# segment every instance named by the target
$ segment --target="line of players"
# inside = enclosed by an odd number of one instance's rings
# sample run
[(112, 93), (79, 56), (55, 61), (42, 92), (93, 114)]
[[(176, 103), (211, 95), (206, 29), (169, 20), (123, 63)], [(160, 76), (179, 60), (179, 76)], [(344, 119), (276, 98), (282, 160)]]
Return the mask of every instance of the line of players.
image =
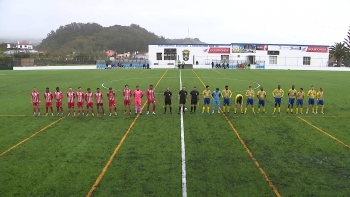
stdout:
[[(232, 96), (232, 92), (226, 84), (224, 91), (220, 92), (218, 87), (211, 93), (208, 84), (202, 94), (203, 96), (203, 100), (202, 115), (206, 112), (210, 115), (210, 104), (211, 98), (213, 99), (212, 112), (215, 113), (215, 108), (217, 105), (217, 113), (220, 113), (220, 98), (223, 97), (223, 106), (222, 110), (225, 114), (230, 112), (230, 101)], [(303, 109), (305, 94), (302, 87), (299, 91), (296, 90), (294, 84), (288, 92), (288, 102), (287, 113), (293, 113), (294, 107), (295, 102), (296, 104), (296, 114), (298, 114), (299, 110), (302, 115), (303, 113)], [(317, 115), (318, 111), (318, 107), (321, 106), (321, 113), (324, 114), (324, 93), (323, 88), (319, 88), (321, 89), (317, 93), (313, 85), (307, 93), (308, 101), (308, 106), (306, 112), (308, 115), (310, 106), (312, 109), (312, 113)], [(234, 113), (237, 114), (237, 108), (239, 107), (242, 114), (246, 114), (249, 106), (251, 106), (253, 114), (255, 114), (254, 102), (255, 96), (255, 92), (250, 85), (249, 88), (244, 95), (247, 97), (244, 112), (243, 109), (243, 102), (244, 98), (242, 94), (237, 94), (234, 101), (235, 104), (234, 109)], [(279, 84), (278, 87), (272, 92), (275, 102), (273, 113), (274, 114), (277, 109), (279, 114), (281, 111), (281, 105), (284, 92)], [(266, 113), (265, 104), (267, 96), (266, 90), (265, 92), (262, 86), (257, 93), (258, 103), (258, 113), (260, 113), (260, 108), (262, 108), (263, 113)], [(199, 93), (196, 89), (196, 87), (194, 87), (189, 96), (191, 100), (191, 113), (196, 112), (196, 107), (198, 103), (199, 99)], [(180, 106), (179, 109), (179, 114), (180, 112), (181, 106), (184, 106), (187, 100), (187, 92), (184, 86), (179, 93)]]
[[(99, 117), (101, 109), (101, 114), (106, 115), (103, 105), (103, 94), (100, 90), (100, 88), (96, 88), (96, 93), (92, 93), (90, 88), (87, 88), (87, 92), (85, 94), (82, 90), (80, 86), (77, 92), (74, 92), (70, 87), (67, 93), (68, 105), (68, 116), (70, 116), (72, 109), (74, 117), (76, 115), (75, 100), (77, 100), (77, 107), (78, 115), (84, 115), (85, 111), (87, 117), (91, 108), (91, 115), (94, 116), (94, 102), (96, 103), (97, 109), (97, 114)], [(142, 114), (141, 100), (143, 96), (143, 93), (137, 85), (136, 89), (132, 92), (127, 84), (123, 90), (124, 104), (124, 114), (127, 114), (127, 109), (131, 115), (131, 97), (134, 96), (135, 113), (138, 113), (138, 109), (141, 114)], [(57, 116), (63, 116), (63, 110), (62, 103), (63, 95), (58, 86), (53, 94), (48, 87), (44, 94), (46, 113), (46, 117), (50, 109), (52, 116), (54, 115), (53, 110), (52, 104), (52, 100), (56, 101)], [(40, 116), (40, 94), (35, 87), (31, 95), (31, 101), (33, 108), (33, 113), (35, 117), (36, 111), (38, 111), (38, 116)], [(117, 114), (115, 91), (110, 87), (107, 96), (109, 104), (109, 108), (110, 116), (112, 116), (113, 109), (116, 116)], [(149, 114), (149, 110), (150, 104), (153, 104), (153, 114), (155, 114), (155, 96), (154, 92), (153, 85), (150, 86), (146, 93), (148, 103), (147, 110), (147, 114)], [(84, 102), (86, 102), (86, 112), (84, 109)]]
[[(80, 87), (76, 93), (70, 87), (67, 93), (68, 103), (68, 117), (70, 114), (72, 108), (75, 117), (76, 113), (75, 108), (75, 99), (77, 99), (78, 115), (84, 115), (84, 101), (86, 101), (86, 107), (87, 117), (89, 114), (89, 109), (91, 109), (91, 114), (94, 115), (93, 98), (95, 100), (97, 108), (97, 115), (100, 115), (100, 107), (104, 116), (105, 112), (103, 105), (103, 95), (98, 87), (94, 95), (89, 87), (86, 94), (83, 93)], [(230, 101), (232, 96), (232, 92), (227, 85), (221, 94), (218, 87), (212, 93), (208, 85), (203, 92), (203, 101), (202, 114), (206, 112), (210, 115), (210, 101), (212, 97), (213, 99), (212, 113), (215, 113), (215, 108), (217, 105), (217, 112), (220, 113), (220, 98), (223, 97), (223, 106), (222, 111), (229, 113), (230, 111)], [(128, 110), (131, 115), (131, 97), (134, 96), (135, 113), (142, 112), (141, 100), (143, 97), (143, 93), (137, 85), (136, 89), (132, 92), (127, 84), (123, 90), (124, 104), (124, 115)], [(185, 113), (185, 105), (187, 100), (191, 99), (191, 109), (190, 113), (195, 113), (197, 105), (199, 106), (199, 101), (200, 95), (195, 86), (188, 96), (185, 86), (184, 85), (178, 94), (179, 104), (179, 115), (182, 108)], [(307, 93), (308, 103), (306, 114), (309, 112), (309, 108), (312, 107), (312, 113), (317, 114), (318, 112), (318, 106), (321, 106), (321, 113), (324, 114), (324, 100), (323, 89), (322, 87), (318, 93), (312, 85), (311, 88)], [(296, 114), (300, 108), (301, 115), (303, 112), (303, 106), (305, 94), (302, 87), (299, 91), (296, 90), (294, 84), (288, 92), (288, 104), (287, 113), (293, 113), (294, 105), (296, 101)], [(49, 108), (53, 116), (52, 99), (56, 100), (57, 115), (63, 115), (62, 103), (63, 95), (58, 86), (53, 95), (47, 87), (44, 95), (46, 111), (47, 116)], [(235, 105), (234, 109), (234, 113), (237, 114), (237, 108), (240, 107), (241, 113), (246, 114), (249, 105), (255, 114), (254, 101), (255, 92), (250, 85), (249, 88), (246, 92), (245, 96), (247, 97), (245, 109), (243, 113), (243, 95), (237, 94), (234, 101)], [(147, 102), (147, 115), (149, 112), (151, 103), (153, 108), (152, 114), (155, 114), (156, 105), (155, 104), (155, 94), (153, 85), (150, 85), (146, 92)], [(272, 93), (275, 100), (274, 114), (277, 108), (279, 114), (281, 111), (281, 104), (284, 92), (280, 85)], [(34, 115), (36, 115), (36, 110), (38, 110), (38, 115), (40, 115), (40, 95), (35, 87), (31, 95), (31, 103), (32, 101)], [(262, 86), (257, 93), (258, 103), (258, 114), (260, 111), (261, 106), (264, 113), (266, 113), (265, 104), (267, 95)], [(114, 109), (114, 114), (117, 115), (115, 93), (110, 87), (107, 96), (109, 103), (109, 107), (110, 117), (112, 114), (112, 109)], [(164, 93), (164, 113), (166, 113), (168, 106), (172, 114), (172, 108), (171, 106), (173, 98), (172, 93), (168, 87)], [(315, 108), (315, 99), (317, 100), (316, 107), (316, 111)]]
[[(313, 114), (317, 114), (319, 106), (321, 106), (321, 113), (324, 114), (324, 91), (322, 86), (318, 92), (316, 91), (313, 85), (312, 85), (310, 90), (307, 93), (308, 101), (308, 105), (306, 110), (306, 114), (309, 114), (309, 109), (311, 106)], [(299, 110), (302, 115), (303, 113), (303, 109), (305, 94), (302, 87), (298, 92), (293, 84), (290, 90), (289, 88), (288, 95), (288, 102), (287, 113), (293, 113), (294, 105), (296, 102), (296, 108), (295, 110), (297, 115)], [(278, 87), (272, 92), (275, 102), (273, 113), (276, 113), (276, 109), (278, 109), (278, 113), (282, 112), (281, 111), (281, 105), (282, 99), (284, 95), (284, 91), (279, 84)], [(248, 90), (246, 92), (247, 100), (246, 107), (244, 112), (242, 110), (242, 104), (241, 107), (241, 112), (245, 114), (248, 106), (251, 105), (253, 113), (255, 113), (254, 108), (254, 92), (250, 85)], [(262, 107), (264, 113), (266, 113), (265, 106), (265, 102), (267, 95), (262, 87), (257, 93), (258, 103), (258, 114), (260, 111), (260, 107)]]

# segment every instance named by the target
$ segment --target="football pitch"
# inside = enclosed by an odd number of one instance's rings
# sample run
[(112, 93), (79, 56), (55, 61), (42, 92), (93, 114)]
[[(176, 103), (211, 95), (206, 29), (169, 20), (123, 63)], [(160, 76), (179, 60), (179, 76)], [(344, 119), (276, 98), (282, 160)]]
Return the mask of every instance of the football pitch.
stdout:
[[(94, 70), (54, 71), (0, 71), (0, 196), (177, 196), (350, 196), (350, 103), (348, 93), (350, 89), (348, 72), (297, 71), (245, 70), (152, 70)], [(195, 85), (201, 94), (207, 84), (214, 90), (217, 86), (221, 91), (226, 84), (234, 93), (233, 97), (239, 93), (244, 94), (250, 85), (257, 93), (258, 87), (263, 86), (267, 93), (266, 114), (253, 114), (249, 107), (246, 114), (233, 114), (232, 99), (230, 114), (201, 114), (202, 98), (196, 114), (178, 115), (178, 101), (177, 96), (182, 83), (189, 93)], [(99, 87), (106, 98), (107, 88), (111, 87), (116, 90), (118, 116), (109, 117), (107, 98), (104, 99), (107, 116), (82, 116), (44, 117), (45, 111), (43, 94), (47, 86), (53, 92), (58, 85), (64, 94), (72, 87), (75, 92), (80, 85), (85, 93), (88, 87), (94, 91)], [(298, 91), (301, 86), (306, 93), (313, 84), (317, 91), (323, 86), (325, 97), (325, 114), (286, 114), (287, 102), (286, 94), (282, 101), (281, 114), (272, 114), (274, 103), (272, 92), (279, 84), (286, 93), (293, 84)], [(133, 90), (139, 84), (144, 93), (151, 83), (155, 86), (157, 108), (156, 115), (123, 115), (122, 90), (127, 83)], [(33, 87), (37, 88), (41, 95), (41, 117), (33, 117), (30, 97)], [(168, 86), (174, 95), (173, 106), (173, 114), (163, 114), (163, 92)], [(67, 96), (63, 98), (64, 113), (67, 114)], [(185, 107), (191, 108), (188, 102)]]

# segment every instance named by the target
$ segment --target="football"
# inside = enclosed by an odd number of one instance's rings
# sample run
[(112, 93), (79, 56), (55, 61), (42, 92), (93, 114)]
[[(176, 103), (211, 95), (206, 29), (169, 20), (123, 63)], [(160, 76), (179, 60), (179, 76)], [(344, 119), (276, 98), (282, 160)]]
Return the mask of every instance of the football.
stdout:
[(189, 110), (185, 107), (184, 110), (185, 111)]

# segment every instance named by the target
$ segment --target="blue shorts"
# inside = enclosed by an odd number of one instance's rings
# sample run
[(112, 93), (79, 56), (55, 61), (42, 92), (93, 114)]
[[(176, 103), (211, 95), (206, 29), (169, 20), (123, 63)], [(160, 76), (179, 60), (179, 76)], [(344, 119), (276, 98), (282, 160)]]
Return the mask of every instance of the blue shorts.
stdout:
[(240, 104), (241, 105), (242, 104), (242, 100), (236, 100), (236, 104)]
[(210, 104), (210, 98), (204, 98), (204, 105), (206, 105)]
[(298, 99), (297, 102), (298, 107), (299, 105), (303, 105), (303, 100), (302, 99)]
[(223, 103), (223, 105), (230, 105), (230, 99), (228, 98), (224, 98)]
[(275, 104), (281, 104), (282, 98), (275, 98)]
[(310, 105), (314, 105), (315, 103), (315, 99), (313, 98), (309, 98), (308, 101), (309, 106)]
[(289, 98), (289, 104), (294, 104), (295, 102), (295, 98)]
[(219, 105), (220, 104), (220, 100), (215, 100), (214, 98), (213, 103), (213, 105)]
[(317, 104), (320, 105), (324, 105), (324, 100), (319, 100)]
[(259, 100), (258, 103), (259, 107), (260, 105), (264, 107), (265, 107), (265, 100)]
[(254, 99), (251, 98), (250, 100), (248, 97), (246, 105), (253, 105), (254, 103)]

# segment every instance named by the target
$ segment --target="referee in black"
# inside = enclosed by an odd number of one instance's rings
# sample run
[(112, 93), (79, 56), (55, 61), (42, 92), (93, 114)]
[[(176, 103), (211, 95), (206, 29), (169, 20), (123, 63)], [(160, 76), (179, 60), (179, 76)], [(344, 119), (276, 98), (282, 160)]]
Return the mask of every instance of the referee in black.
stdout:
[(191, 103), (191, 113), (190, 111), (191, 115), (193, 112), (196, 113), (196, 109), (199, 99), (199, 93), (196, 88), (195, 86), (191, 92), (190, 91)]
[(172, 113), (172, 108), (171, 106), (173, 98), (172, 93), (169, 89), (169, 87), (167, 87), (165, 92), (164, 93), (164, 114), (166, 114), (167, 108), (167, 106), (169, 106), (170, 112), (171, 115)]
[(179, 91), (178, 96), (180, 107), (179, 105), (179, 110), (178, 114), (180, 114), (181, 110), (181, 106), (183, 109), (183, 113), (185, 113), (185, 106), (184, 106), (186, 103), (187, 99), (187, 95), (188, 95), (186, 90), (184, 85), (183, 87), (182, 85), (182, 90)]

